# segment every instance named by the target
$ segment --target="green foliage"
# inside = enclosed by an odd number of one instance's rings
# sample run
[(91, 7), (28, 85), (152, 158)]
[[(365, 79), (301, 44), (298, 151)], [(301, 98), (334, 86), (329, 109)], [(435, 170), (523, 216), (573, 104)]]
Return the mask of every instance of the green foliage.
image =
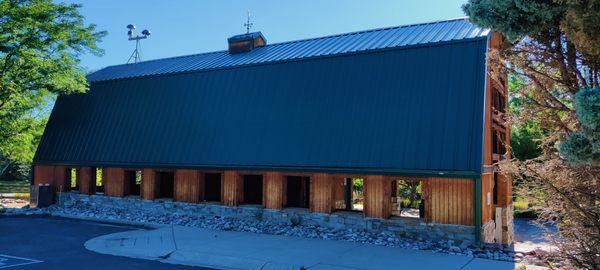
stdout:
[(0, 124), (0, 175), (9, 167), (22, 166), (28, 169), (45, 124), (48, 113), (47, 104), (58, 95), (84, 92), (87, 88), (87, 82), (83, 71), (78, 65), (80, 55), (87, 52), (99, 55), (103, 52), (96, 45), (106, 33), (95, 31), (95, 25), (85, 25), (83, 16), (79, 12), (80, 5), (58, 3), (48, 0), (0, 0)]
[(487, 0), (472, 0), (463, 6), (463, 10), (470, 18), (475, 23), (482, 26), (492, 28), (497, 31), (501, 32), (510, 40), (515, 41), (524, 37), (547, 31), (548, 28), (554, 26), (560, 20), (565, 8), (561, 5), (553, 1), (537, 0), (505, 0), (501, 1)]
[(412, 208), (419, 208), (420, 199), (422, 194), (422, 185), (420, 181), (414, 181), (398, 180), (398, 186), (397, 195), (401, 198), (402, 206)]
[(102, 176), (102, 168), (97, 168), (96, 171), (96, 184), (97, 186), (101, 186), (103, 185)]
[(526, 160), (535, 158), (541, 155), (540, 143), (539, 141), (543, 136), (543, 135), (538, 125), (533, 122), (528, 122), (522, 125), (514, 125), (511, 129), (510, 144), (511, 142), (512, 155), (519, 160)]
[(358, 178), (354, 178), (356, 179), (353, 179), (353, 189), (355, 192), (359, 192), (362, 193), (363, 191), (364, 182), (363, 179)]
[(592, 89), (582, 89), (575, 97), (574, 108), (578, 118), (581, 124), (587, 129), (591, 131), (598, 131), (600, 128), (600, 86)]
[[(515, 180), (516, 193), (527, 200), (542, 222), (552, 221), (559, 229), (559, 234), (549, 235), (558, 248), (541, 258), (547, 261), (560, 261), (564, 269), (600, 269), (598, 262), (600, 251), (600, 190), (598, 186), (600, 179), (598, 116), (599, 112), (600, 64), (600, 0), (470, 0), (463, 8), (473, 22), (503, 34), (510, 41), (490, 50), (488, 61), (492, 82), (501, 81), (501, 75), (509, 74), (509, 91), (512, 101), (510, 105), (510, 120), (515, 132), (512, 147), (516, 157), (526, 160), (506, 160), (499, 164), (503, 173), (508, 174)], [(539, 156), (531, 155), (531, 137), (539, 145)]]
[(565, 19), (561, 22), (562, 27), (570, 38), (577, 44), (578, 49), (582, 51), (585, 54), (596, 58), (600, 58), (600, 36), (600, 31), (598, 31), (600, 24), (600, 16), (598, 16), (598, 12), (600, 9), (600, 0), (588, 0), (584, 1), (578, 0), (561, 0), (568, 8), (565, 14)]
[(578, 119), (581, 124), (580, 130), (572, 133), (565, 141), (560, 144), (559, 149), (560, 153), (571, 163), (575, 165), (588, 165), (600, 166), (600, 86), (589, 90), (583, 89), (575, 95), (574, 108)]

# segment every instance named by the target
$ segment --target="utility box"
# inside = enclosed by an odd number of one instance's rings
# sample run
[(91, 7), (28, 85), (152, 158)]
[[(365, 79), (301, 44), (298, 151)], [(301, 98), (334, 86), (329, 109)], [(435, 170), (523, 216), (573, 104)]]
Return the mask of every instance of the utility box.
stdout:
[(50, 206), (54, 201), (54, 194), (52, 188), (49, 184), (44, 185), (40, 185), (36, 186), (31, 186), (30, 195), (30, 207), (43, 208)]

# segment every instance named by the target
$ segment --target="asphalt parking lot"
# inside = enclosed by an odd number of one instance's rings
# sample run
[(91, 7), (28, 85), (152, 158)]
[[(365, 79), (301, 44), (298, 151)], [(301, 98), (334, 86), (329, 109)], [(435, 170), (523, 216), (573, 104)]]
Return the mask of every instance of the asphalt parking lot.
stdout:
[(135, 229), (134, 227), (52, 217), (6, 216), (0, 216), (0, 269), (14, 270), (19, 269), (42, 269), (46, 270), (71, 269), (97, 269), (101, 270), (114, 269), (150, 270), (169, 269), (208, 269), (206, 268), (190, 267), (163, 263), (155, 261), (135, 259), (101, 254), (86, 250), (83, 244), (90, 239), (102, 235)]

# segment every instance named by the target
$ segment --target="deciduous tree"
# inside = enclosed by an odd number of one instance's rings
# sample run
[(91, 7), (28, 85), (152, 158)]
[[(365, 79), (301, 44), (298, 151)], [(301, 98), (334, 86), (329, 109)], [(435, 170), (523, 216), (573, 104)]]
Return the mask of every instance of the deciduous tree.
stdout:
[(101, 54), (102, 50), (97, 45), (106, 32), (96, 31), (96, 25), (86, 24), (79, 10), (80, 6), (73, 4), (54, 3), (50, 0), (0, 0), (0, 163), (0, 169), (5, 168), (13, 162), (30, 162), (44, 125), (47, 110), (44, 106), (57, 95), (84, 92), (88, 88), (83, 69), (78, 66), (80, 54), (86, 53)]

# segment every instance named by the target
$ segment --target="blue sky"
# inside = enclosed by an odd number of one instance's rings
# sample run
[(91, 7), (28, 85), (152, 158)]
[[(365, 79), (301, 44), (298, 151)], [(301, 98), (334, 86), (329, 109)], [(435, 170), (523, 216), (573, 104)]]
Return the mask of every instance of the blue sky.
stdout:
[(274, 43), (368, 29), (454, 18), (464, 16), (460, 7), (467, 0), (376, 0), (372, 1), (312, 0), (295, 1), (269, 0), (262, 1), (252, 0), (168, 0), (127, 0), (80, 0), (66, 2), (83, 4), (82, 11), (88, 23), (96, 24), (99, 30), (107, 30), (108, 34), (99, 46), (106, 51), (102, 57), (83, 55), (81, 65), (89, 70), (96, 70), (106, 66), (125, 63), (134, 48), (134, 43), (127, 41), (125, 25), (132, 23), (136, 25), (139, 31), (146, 28), (152, 32), (151, 38), (142, 42), (142, 58), (147, 60), (226, 49), (226, 37), (245, 32), (243, 25), (246, 19), (246, 11), (250, 10), (255, 31), (262, 31), (269, 43)]

